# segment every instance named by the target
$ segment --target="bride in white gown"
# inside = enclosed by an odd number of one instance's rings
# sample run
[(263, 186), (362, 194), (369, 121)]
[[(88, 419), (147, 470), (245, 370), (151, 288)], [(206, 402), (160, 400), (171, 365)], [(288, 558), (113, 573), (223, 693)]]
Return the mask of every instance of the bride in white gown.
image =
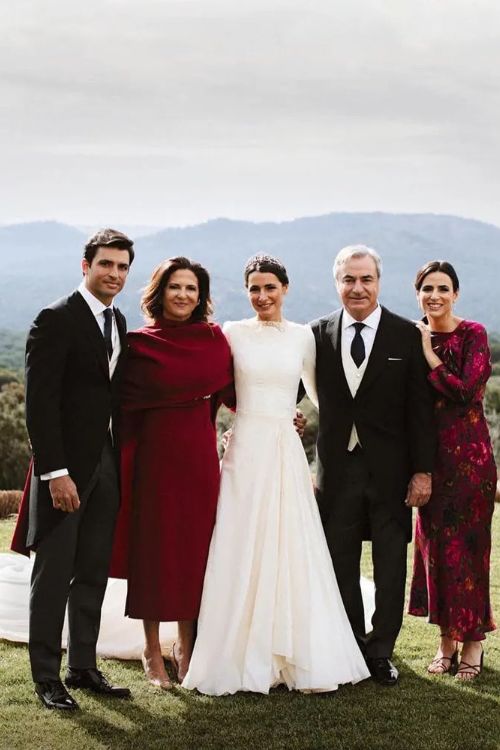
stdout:
[(244, 273), (250, 299), (258, 318), (225, 324), (224, 331), (230, 343), (234, 361), (237, 408), (232, 435), (223, 460), (217, 518), (207, 565), (196, 641), (188, 672), (182, 685), (213, 696), (245, 690), (266, 693), (274, 684), (285, 683), (287, 687), (305, 691), (332, 691), (343, 683), (355, 683), (370, 676), (353, 634), (342, 603), (320, 519), (305, 453), (293, 425), (296, 397), (301, 376), (310, 399), (317, 404), (315, 389), (315, 341), (310, 327), (281, 320), (281, 305), (288, 286), (286, 272), (279, 262), (267, 256), (257, 256), (248, 262)]

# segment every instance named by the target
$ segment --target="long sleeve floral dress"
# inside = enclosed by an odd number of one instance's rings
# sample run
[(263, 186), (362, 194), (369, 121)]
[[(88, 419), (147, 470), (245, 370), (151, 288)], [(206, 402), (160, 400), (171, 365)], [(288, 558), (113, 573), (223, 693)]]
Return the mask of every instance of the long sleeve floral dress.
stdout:
[(478, 323), (462, 320), (454, 331), (449, 333), (432, 333), (434, 350), (443, 363), (429, 373), (429, 380), (437, 393), (435, 408), (438, 432), (438, 449), (431, 499), (427, 505), (419, 509), (416, 527), (413, 578), (411, 586), (409, 612), (418, 616), (428, 616), (429, 623), (439, 624), (441, 632), (458, 641), (483, 640), (487, 632), (495, 629), (489, 598), (489, 572), (491, 541), (491, 525), (497, 476), (490, 438), (482, 404), (487, 380), (491, 373), (490, 356), (485, 328)]

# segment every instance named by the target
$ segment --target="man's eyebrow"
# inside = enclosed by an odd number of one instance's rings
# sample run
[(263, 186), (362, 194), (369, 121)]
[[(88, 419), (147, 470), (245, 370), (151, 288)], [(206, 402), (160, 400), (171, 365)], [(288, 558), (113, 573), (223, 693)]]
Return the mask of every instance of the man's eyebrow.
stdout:
[(358, 277), (353, 274), (344, 274), (341, 278), (344, 280), (349, 280), (357, 278), (366, 279), (374, 279), (375, 277), (374, 275), (369, 273), (370, 274), (363, 274)]

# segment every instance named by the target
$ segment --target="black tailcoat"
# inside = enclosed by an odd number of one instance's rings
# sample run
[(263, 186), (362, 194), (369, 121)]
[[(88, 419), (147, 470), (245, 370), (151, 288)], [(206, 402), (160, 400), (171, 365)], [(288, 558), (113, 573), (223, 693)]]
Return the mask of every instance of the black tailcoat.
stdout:
[(66, 467), (77, 487), (79, 494), (83, 493), (100, 460), (112, 416), (114, 444), (118, 452), (118, 389), (126, 351), (126, 325), (124, 317), (116, 307), (114, 313), (121, 344), (121, 352), (112, 378), (110, 380), (108, 359), (103, 336), (93, 313), (80, 293), (76, 291), (42, 310), (35, 320), (28, 335), (26, 351), (26, 420), (33, 453), (33, 467), (29, 497), (29, 522), (26, 539), (27, 548), (35, 548), (41, 538), (67, 515), (53, 508), (48, 481), (39, 480), (40, 475)]
[(311, 324), (316, 339), (317, 357), (316, 374), (319, 405), (319, 419), (317, 485), (317, 497), (322, 518), (325, 523), (336, 499), (336, 491), (342, 478), (347, 456), (347, 448), (352, 427), (354, 423), (380, 499), (390, 507), (391, 513), (405, 529), (408, 539), (411, 539), (411, 510), (404, 505), (409, 479), (416, 472), (432, 472), (436, 445), (431, 389), (427, 382), (428, 369), (422, 352), (421, 335), (413, 323), (394, 314), (382, 307), (381, 317), (367, 366), (356, 396), (352, 397), (343, 369), (341, 350), (341, 329), (342, 309)]

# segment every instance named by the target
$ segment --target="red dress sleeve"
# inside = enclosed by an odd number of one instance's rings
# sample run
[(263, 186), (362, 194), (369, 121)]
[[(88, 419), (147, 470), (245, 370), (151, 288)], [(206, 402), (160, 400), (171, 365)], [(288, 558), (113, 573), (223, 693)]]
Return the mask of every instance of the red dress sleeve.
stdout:
[(476, 399), (480, 390), (484, 387), (491, 373), (491, 362), (486, 331), (482, 325), (475, 324), (470, 326), (465, 335), (464, 346), (464, 359), (460, 372), (454, 364), (453, 351), (448, 352), (449, 356), (445, 356), (446, 362), (433, 369), (429, 374), (429, 380), (435, 389), (451, 400), (459, 403), (468, 404)]

